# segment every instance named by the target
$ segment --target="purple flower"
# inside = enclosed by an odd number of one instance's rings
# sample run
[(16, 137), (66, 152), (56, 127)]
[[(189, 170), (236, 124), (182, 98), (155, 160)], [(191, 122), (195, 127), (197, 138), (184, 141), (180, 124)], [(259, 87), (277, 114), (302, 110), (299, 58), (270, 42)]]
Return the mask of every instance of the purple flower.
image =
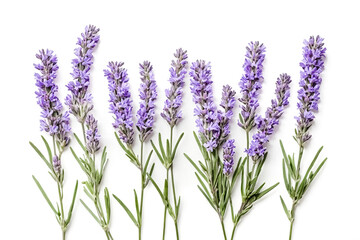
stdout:
[(72, 114), (77, 118), (80, 123), (84, 123), (85, 120), (88, 113), (93, 109), (92, 98), (91, 94), (87, 92), (90, 82), (90, 69), (93, 62), (93, 51), (99, 41), (99, 34), (98, 36), (99, 29), (92, 25), (90, 25), (85, 27), (85, 33), (81, 33), (81, 38), (78, 38), (77, 45), (80, 45), (74, 51), (76, 58), (72, 60), (73, 70), (71, 74), (74, 80), (68, 83), (67, 87), (71, 94), (67, 95), (65, 100), (65, 104), (69, 106), (71, 115)]
[(225, 85), (224, 87), (223, 85), (222, 97), (220, 106), (224, 109), (224, 112), (220, 111), (218, 111), (218, 116), (219, 126), (221, 130), (221, 133), (219, 137), (218, 144), (220, 146), (226, 141), (230, 133), (229, 124), (233, 115), (233, 111), (232, 111), (235, 105), (235, 92), (229, 85)]
[(38, 87), (38, 91), (35, 92), (37, 97), (37, 102), (42, 109), (41, 116), (43, 119), (40, 120), (40, 128), (48, 133), (55, 138), (62, 150), (66, 146), (68, 145), (70, 140), (68, 135), (71, 130), (69, 120), (69, 116), (68, 112), (62, 113), (63, 107), (59, 99), (56, 95), (58, 90), (58, 86), (54, 82), (57, 75), (58, 66), (57, 65), (57, 59), (56, 55), (53, 55), (53, 51), (49, 50), (40, 50), (38, 54), (36, 54), (36, 58), (42, 62), (39, 64), (34, 64), (35, 68), (40, 71), (40, 74), (35, 72), (36, 86)]
[(245, 47), (247, 51), (245, 57), (245, 62), (243, 66), (245, 73), (242, 77), (239, 83), (240, 88), (241, 98), (239, 98), (241, 110), (241, 117), (238, 123), (240, 127), (249, 132), (255, 125), (254, 121), (257, 107), (259, 106), (258, 101), (258, 90), (261, 89), (261, 83), (263, 80), (262, 69), (263, 71), (263, 62), (265, 58), (265, 46), (257, 41), (255, 42), (250, 42), (248, 47)]
[(147, 138), (153, 131), (154, 118), (155, 114), (155, 101), (157, 97), (156, 86), (157, 88), (156, 82), (154, 78), (153, 68), (149, 61), (144, 61), (144, 63), (140, 65), (140, 73), (142, 82), (139, 90), (140, 94), (139, 95), (141, 100), (139, 109), (137, 112), (137, 118), (138, 120), (136, 126), (140, 133), (139, 137), (140, 141), (144, 142)]
[(96, 121), (92, 114), (89, 114), (87, 117), (85, 122), (87, 130), (86, 133), (86, 146), (87, 150), (90, 154), (94, 154), (96, 152), (100, 149), (100, 136), (98, 132), (97, 119)]
[(58, 157), (57, 155), (54, 155), (52, 160), (53, 162), (53, 166), (55, 173), (59, 175), (61, 172), (61, 161)]
[(223, 147), (223, 173), (228, 176), (232, 173), (233, 169), (234, 162), (233, 157), (234, 159), (234, 151), (235, 147), (234, 143), (235, 141), (234, 139), (230, 139), (228, 140), (227, 140)]
[(318, 103), (320, 99), (320, 93), (319, 91), (322, 80), (320, 75), (324, 69), (324, 64), (326, 48), (324, 48), (323, 38), (311, 36), (309, 41), (304, 40), (303, 55), (303, 59), (300, 65), (302, 69), (300, 73), (301, 76), (299, 86), (300, 84), (300, 89), (298, 91), (298, 99), (299, 101), (297, 105), (300, 113), (299, 116), (295, 117), (297, 121), (296, 138), (299, 145), (303, 146), (304, 143), (312, 137), (308, 132), (309, 128), (310, 128), (315, 117), (313, 113), (318, 110)]
[(161, 115), (168, 123), (171, 127), (175, 126), (182, 117), (182, 113), (180, 109), (182, 103), (182, 99), (184, 83), (184, 79), (187, 72), (186, 67), (188, 62), (185, 60), (188, 58), (186, 49), (185, 51), (180, 48), (176, 50), (176, 53), (174, 54), (176, 61), (172, 60), (172, 66), (169, 71), (170, 71), (170, 80), (171, 88), (165, 90), (166, 98), (165, 104)]
[(107, 69), (104, 70), (104, 74), (108, 80), (108, 87), (110, 92), (109, 97), (110, 95), (110, 112), (115, 115), (115, 122), (113, 123), (113, 127), (118, 130), (119, 136), (121, 140), (130, 145), (133, 143), (133, 137), (134, 131), (133, 131), (132, 108), (133, 110), (131, 95), (128, 82), (129, 82), (128, 74), (126, 69), (122, 67), (124, 63), (122, 62), (109, 62), (108, 66), (109, 70)]
[(218, 112), (215, 105), (213, 97), (211, 74), (211, 68), (210, 63), (207, 63), (203, 60), (198, 60), (192, 63), (190, 74), (191, 77), (190, 82), (191, 87), (191, 91), (193, 95), (193, 100), (196, 105), (194, 111), (194, 115), (198, 117), (196, 120), (196, 124), (200, 133), (206, 149), (211, 152), (218, 146), (218, 139), (221, 133), (219, 123)]
[(275, 89), (276, 99), (271, 100), (271, 106), (266, 110), (265, 117), (257, 116), (255, 120), (258, 130), (253, 136), (249, 149), (244, 151), (250, 156), (255, 162), (265, 154), (267, 150), (265, 144), (269, 141), (269, 137), (273, 132), (275, 126), (279, 124), (279, 119), (283, 113), (284, 107), (289, 104), (288, 99), (290, 95), (290, 87), (291, 79), (289, 75), (285, 74), (281, 74), (276, 83), (276, 91)]

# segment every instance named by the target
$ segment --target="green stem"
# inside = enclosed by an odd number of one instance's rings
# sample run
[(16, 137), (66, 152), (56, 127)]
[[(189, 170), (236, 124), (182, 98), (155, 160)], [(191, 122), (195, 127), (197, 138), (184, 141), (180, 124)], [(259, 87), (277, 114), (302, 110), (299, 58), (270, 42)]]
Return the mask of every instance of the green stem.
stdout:
[(179, 240), (179, 233), (178, 228), (177, 221), (178, 220), (174, 221), (176, 232), (176, 234), (177, 240)]
[(84, 140), (84, 144), (86, 147), (86, 141), (85, 128), (84, 123), (81, 123), (83, 135)]
[(237, 225), (238, 224), (234, 224), (233, 230), (232, 231), (231, 240), (233, 240), (235, 232)]
[[(167, 213), (166, 215), (167, 211), (167, 207), (165, 205), (164, 208), (164, 216), (163, 220), (164, 218), (163, 225), (163, 240), (165, 239), (166, 221)], [(167, 169), (166, 178), (167, 183), (168, 181), (169, 169)], [(167, 193), (166, 199), (168, 198), (168, 194)]]
[(62, 240), (65, 240), (66, 238), (66, 230), (62, 230)]
[(144, 187), (145, 183), (143, 169), (143, 141), (141, 141), (141, 156), (140, 161), (141, 179), (141, 196), (140, 207), (140, 211), (139, 228), (138, 226), (139, 234), (139, 240), (141, 240), (141, 236), (142, 222), (142, 217), (143, 203), (143, 199)]
[(303, 154), (304, 149), (301, 145), (299, 148), (299, 154), (298, 158), (297, 171), (299, 175), (300, 173), (300, 166)]
[(290, 226), (289, 239), (289, 240), (293, 239), (292, 238), (293, 225), (295, 218), (295, 214), (296, 206), (297, 202), (295, 201), (293, 201), (293, 202), (290, 214), (291, 214)]
[(223, 219), (220, 219), (223, 233), (224, 237), (225, 240), (227, 240), (226, 232), (225, 229)]

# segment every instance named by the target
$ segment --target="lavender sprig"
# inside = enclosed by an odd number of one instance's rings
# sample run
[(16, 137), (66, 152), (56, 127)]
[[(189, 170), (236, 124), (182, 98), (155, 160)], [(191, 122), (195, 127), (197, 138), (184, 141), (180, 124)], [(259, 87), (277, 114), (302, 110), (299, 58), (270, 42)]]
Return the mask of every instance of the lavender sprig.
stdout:
[(115, 115), (115, 124), (112, 125), (119, 130), (119, 136), (115, 132), (115, 135), (119, 144), (133, 164), (140, 170), (141, 176), (141, 189), (140, 202), (136, 191), (134, 189), (136, 213), (137, 219), (134, 218), (135, 214), (132, 214), (128, 208), (114, 193), (113, 196), (117, 201), (121, 205), (137, 227), (138, 229), (139, 239), (141, 239), (142, 233), (142, 220), (143, 202), (144, 190), (150, 181), (152, 173), (154, 169), (154, 164), (152, 164), (149, 171), (148, 170), (150, 160), (153, 151), (150, 152), (144, 165), (144, 143), (149, 137), (153, 130), (155, 111), (155, 101), (157, 97), (156, 84), (154, 77), (153, 68), (150, 62), (145, 61), (140, 65), (141, 85), (139, 90), (140, 92), (140, 107), (136, 115), (138, 120), (136, 124), (136, 127), (139, 133), (139, 137), (141, 148), (140, 157), (133, 152), (132, 145), (133, 141), (132, 118), (131, 114), (132, 112), (132, 103), (131, 96), (129, 91), (127, 74), (125, 69), (121, 68), (123, 64), (110, 62), (108, 66), (110, 70), (104, 70), (105, 75), (108, 79), (109, 83), (110, 99), (110, 109)]
[[(183, 132), (179, 137), (173, 149), (173, 130), (176, 125), (182, 118), (182, 113), (180, 109), (182, 104), (182, 100), (184, 81), (187, 71), (187, 51), (180, 48), (176, 50), (175, 56), (176, 60), (173, 59), (170, 70), (170, 77), (169, 81), (171, 85), (171, 88), (165, 90), (166, 99), (161, 116), (166, 120), (170, 127), (170, 138), (166, 140), (166, 147), (162, 142), (161, 132), (158, 137), (159, 143), (159, 147), (156, 147), (152, 140), (151, 142), (152, 146), (162, 164), (166, 170), (166, 177), (164, 185), (164, 190), (162, 193), (156, 182), (150, 178), (150, 179), (158, 191), (161, 198), (164, 204), (163, 240), (165, 239), (167, 211), (172, 218), (173, 218), (176, 232), (177, 239), (179, 239), (179, 233), (177, 224), (178, 222), (178, 212), (180, 205), (180, 196), (177, 200), (173, 170), (173, 163), (177, 148), (184, 134)], [(168, 197), (169, 169), (171, 174), (172, 193), (173, 197), (174, 207), (172, 206)], [(161, 151), (161, 149), (167, 149), (167, 151)]]
[(83, 143), (74, 132), (74, 136), (84, 152), (82, 157), (78, 156), (72, 148), (71, 150), (75, 158), (86, 175), (88, 180), (84, 182), (84, 191), (94, 204), (97, 214), (96, 216), (83, 200), (80, 200), (83, 205), (100, 225), (104, 231), (108, 240), (113, 239), (109, 229), (110, 219), (110, 198), (108, 189), (105, 187), (104, 192), (105, 206), (106, 214), (100, 201), (100, 185), (103, 178), (105, 168), (108, 160), (107, 157), (106, 147), (103, 148), (99, 170), (96, 166), (96, 153), (100, 148), (100, 137), (98, 130), (97, 121), (90, 112), (93, 109), (92, 96), (88, 91), (90, 83), (90, 70), (93, 63), (93, 53), (94, 49), (98, 43), (100, 38), (98, 34), (99, 29), (92, 25), (88, 25), (77, 42), (78, 47), (74, 51), (76, 58), (72, 60), (73, 70), (71, 74), (73, 81), (69, 82), (67, 86), (70, 93), (65, 100), (65, 104), (70, 108), (70, 113), (75, 116), (82, 127)]
[(300, 74), (300, 88), (298, 91), (298, 99), (299, 101), (297, 105), (299, 112), (299, 116), (295, 117), (297, 121), (297, 125), (295, 131), (295, 135), (294, 139), (299, 146), (299, 153), (296, 165), (295, 163), (295, 157), (287, 154), (281, 140), (280, 143), (283, 154), (283, 177), (286, 188), (292, 200), (292, 205), (289, 211), (282, 197), (280, 195), (280, 199), (285, 213), (290, 222), (290, 227), (289, 240), (292, 240), (292, 231), (295, 218), (295, 213), (296, 207), (310, 185), (320, 170), (327, 160), (327, 157), (321, 162), (315, 171), (312, 170), (323, 147), (318, 150), (313, 160), (309, 166), (305, 175), (301, 178), (300, 170), (301, 162), (304, 150), (304, 143), (308, 141), (311, 136), (308, 131), (315, 117), (313, 113), (318, 110), (318, 104), (320, 92), (319, 91), (322, 80), (320, 75), (324, 69), (324, 64), (326, 48), (324, 48), (323, 38), (311, 36), (308, 41), (304, 40), (303, 55), (303, 59), (299, 66), (303, 69)]
[[(197, 117), (196, 121), (199, 137), (194, 131), (194, 136), (203, 157), (205, 163), (196, 164), (188, 155), (184, 154), (196, 170), (196, 175), (200, 185), (198, 186), (200, 190), (212, 207), (218, 214), (225, 240), (227, 239), (224, 223), (224, 217), (237, 176), (239, 175), (241, 158), (234, 170), (233, 166), (234, 144), (233, 140), (226, 141), (229, 135), (229, 124), (233, 115), (232, 111), (235, 104), (235, 93), (229, 85), (223, 87), (222, 99), (220, 105), (223, 109), (223, 111), (217, 109), (213, 96), (210, 63), (206, 63), (202, 59), (192, 63), (190, 74), (191, 91), (193, 95), (193, 100), (196, 106), (193, 113)], [(220, 157), (221, 146), (225, 143), (223, 153), (223, 161)], [(229, 176), (233, 170), (233, 176)]]
[(261, 117), (260, 115), (256, 117), (255, 121), (258, 130), (256, 134), (253, 135), (252, 141), (250, 145), (250, 148), (245, 151), (255, 162), (259, 160), (259, 158), (263, 157), (267, 151), (265, 145), (269, 140), (270, 135), (272, 135), (275, 126), (279, 124), (279, 118), (282, 116), (284, 109), (289, 103), (288, 99), (290, 95), (290, 87), (291, 79), (289, 75), (285, 74), (281, 74), (276, 83), (276, 91), (275, 89), (276, 99), (271, 100), (271, 106), (267, 109), (265, 114), (265, 118)]
[(70, 113), (74, 115), (79, 122), (83, 124), (85, 120), (88, 113), (93, 109), (92, 98), (91, 94), (87, 92), (88, 88), (90, 84), (90, 69), (93, 63), (93, 54), (94, 49), (99, 41), (100, 37), (98, 34), (99, 29), (92, 25), (88, 25), (85, 29), (85, 32), (81, 34), (81, 38), (78, 38), (77, 45), (80, 45), (74, 51), (76, 58), (72, 60), (73, 70), (71, 74), (74, 80), (68, 83), (67, 87), (71, 94), (67, 95), (65, 100), (65, 104), (70, 108)]
[(263, 64), (265, 57), (265, 46), (257, 41), (255, 42), (250, 42), (248, 47), (245, 47), (247, 51), (245, 57), (245, 62), (243, 66), (245, 73), (242, 77), (239, 83), (241, 96), (242, 97), (238, 99), (241, 103), (241, 113), (239, 123), (238, 121), (239, 126), (248, 132), (255, 126), (255, 122), (256, 110), (259, 105), (258, 102), (258, 92), (261, 88), (261, 84), (263, 80), (262, 69), (263, 71)]
[(110, 100), (110, 112), (115, 115), (115, 122), (113, 123), (113, 127), (118, 130), (119, 138), (126, 144), (132, 145), (133, 141), (133, 135), (134, 133), (133, 128), (132, 109), (133, 111), (131, 95), (128, 82), (129, 82), (129, 78), (126, 70), (123, 66), (124, 62), (109, 62), (108, 67), (110, 69), (105, 69), (104, 73), (108, 80), (108, 84)]
[(58, 97), (57, 98), (58, 87), (55, 83), (58, 68), (57, 63), (57, 58), (51, 50), (40, 50), (38, 54), (35, 57), (41, 61), (33, 66), (41, 73), (35, 73), (36, 85), (39, 89), (35, 92), (37, 97), (37, 103), (42, 109), (40, 122), (41, 130), (48, 132), (53, 140), (53, 148), (52, 151), (46, 139), (42, 136), (42, 139), (47, 149), (48, 155), (48, 160), (41, 152), (31, 141), (30, 144), (43, 160), (49, 169), (49, 173), (56, 182), (59, 195), (59, 203), (55, 204), (59, 207), (56, 209), (37, 179), (33, 175), (33, 178), (43, 196), (54, 213), (62, 231), (62, 239), (65, 240), (67, 227), (70, 223), (78, 186), (78, 181), (76, 181), (75, 189), (73, 195), (73, 199), (69, 209), (68, 215), (66, 218), (64, 213), (63, 198), (64, 194), (63, 189), (64, 175), (64, 170), (61, 165), (61, 157), (63, 152), (70, 141), (69, 134), (71, 130), (69, 120), (69, 115), (66, 111), (63, 115), (62, 111), (63, 107)]
[(136, 126), (140, 133), (139, 137), (141, 142), (144, 142), (151, 133), (152, 133), (153, 129), (155, 110), (155, 101), (157, 98), (156, 86), (157, 87), (154, 77), (153, 68), (149, 61), (144, 61), (143, 64), (139, 64), (140, 68), (140, 72), (141, 78), (142, 83), (139, 90), (140, 94), (139, 96), (142, 101), (140, 103), (140, 107), (137, 113), (137, 120)]

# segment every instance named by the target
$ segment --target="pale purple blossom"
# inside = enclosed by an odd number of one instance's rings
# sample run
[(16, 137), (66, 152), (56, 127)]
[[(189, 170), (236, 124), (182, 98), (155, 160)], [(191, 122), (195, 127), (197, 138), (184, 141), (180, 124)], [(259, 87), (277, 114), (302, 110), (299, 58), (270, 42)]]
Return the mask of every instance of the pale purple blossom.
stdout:
[(300, 65), (302, 69), (300, 73), (301, 76), (299, 86), (300, 84), (300, 90), (298, 90), (298, 102), (297, 106), (299, 110), (299, 116), (296, 117), (297, 123), (296, 135), (295, 137), (299, 145), (302, 146), (305, 142), (311, 138), (311, 136), (308, 132), (309, 128), (310, 128), (315, 117), (313, 113), (318, 110), (318, 103), (320, 99), (320, 93), (319, 91), (322, 80), (320, 75), (324, 69), (324, 65), (326, 48), (322, 47), (324, 46), (323, 40), (325, 40), (319, 36), (315, 37), (311, 36), (309, 40), (304, 40), (303, 55), (303, 59)]
[(234, 156), (235, 152), (234, 151), (235, 147), (234, 143), (235, 141), (234, 139), (230, 139), (228, 140), (227, 140), (223, 147), (223, 173), (228, 176), (232, 173), (233, 169), (234, 161)]
[(74, 51), (76, 58), (72, 60), (73, 70), (71, 74), (74, 80), (68, 83), (67, 88), (72, 93), (66, 96), (65, 103), (69, 107), (71, 115), (72, 114), (77, 118), (80, 123), (84, 123), (85, 120), (88, 113), (93, 109), (92, 98), (91, 94), (87, 92), (88, 88), (90, 84), (90, 69), (93, 63), (93, 54), (94, 49), (99, 41), (99, 34), (98, 36), (99, 29), (92, 25), (88, 25), (85, 29), (85, 32), (81, 34), (81, 38), (78, 38), (77, 45), (79, 46)]
[(87, 150), (90, 154), (94, 154), (96, 152), (100, 149), (100, 136), (98, 132), (97, 119), (96, 121), (92, 114), (89, 114), (87, 117), (85, 122), (87, 130), (86, 131), (86, 146)]
[(235, 105), (236, 102), (235, 97), (235, 91), (228, 85), (224, 85), (223, 87), (220, 107), (222, 107), (224, 111), (218, 111), (218, 118), (220, 130), (221, 132), (218, 141), (218, 145), (221, 146), (227, 139), (230, 133), (230, 129), (229, 124), (233, 116), (233, 109)]
[(133, 142), (133, 136), (134, 132), (133, 128), (132, 109), (133, 109), (131, 95), (129, 87), (129, 78), (126, 70), (123, 66), (124, 62), (109, 62), (108, 69), (104, 69), (104, 73), (108, 80), (108, 87), (110, 92), (109, 97), (110, 95), (110, 112), (115, 115), (114, 120), (113, 127), (118, 130), (119, 138), (127, 144), (131, 145)]
[(63, 107), (59, 99), (56, 95), (58, 91), (58, 87), (54, 82), (57, 76), (58, 65), (57, 64), (57, 58), (51, 50), (40, 50), (38, 54), (36, 54), (36, 58), (42, 62), (38, 64), (34, 64), (34, 66), (40, 73), (35, 73), (36, 85), (39, 89), (36, 91), (37, 101), (38, 105), (42, 108), (41, 116), (40, 125), (41, 130), (48, 132), (51, 136), (55, 137), (55, 139), (59, 145), (61, 151), (66, 146), (69, 144), (70, 139), (68, 136), (71, 130), (70, 125), (68, 112), (62, 113)]
[(155, 113), (155, 101), (157, 98), (156, 86), (157, 88), (156, 82), (154, 78), (153, 67), (149, 61), (144, 61), (143, 64), (140, 64), (140, 73), (142, 82), (139, 90), (140, 94), (139, 95), (141, 100), (139, 109), (137, 112), (137, 122), (136, 126), (140, 134), (139, 137), (140, 141), (144, 142), (151, 133), (152, 133), (153, 129)]
[(182, 104), (182, 99), (184, 83), (184, 79), (187, 72), (186, 68), (187, 64), (187, 51), (180, 48), (181, 49), (177, 49), (174, 55), (176, 59), (172, 61), (172, 67), (169, 69), (170, 73), (170, 77), (169, 81), (171, 85), (171, 88), (165, 90), (166, 98), (164, 107), (161, 115), (168, 123), (171, 127), (175, 126), (182, 117), (182, 112), (180, 108)]
[(249, 131), (256, 125), (254, 121), (256, 114), (256, 110), (259, 105), (258, 102), (258, 92), (261, 88), (261, 84), (263, 80), (263, 64), (265, 57), (265, 46), (257, 41), (255, 42), (250, 42), (246, 49), (245, 62), (243, 68), (245, 72), (241, 79), (239, 83), (241, 97), (239, 98), (241, 110), (241, 118), (238, 123), (244, 130)]
[(276, 91), (275, 89), (276, 99), (271, 99), (271, 107), (267, 108), (265, 115), (265, 118), (261, 117), (260, 115), (256, 117), (255, 122), (257, 126), (258, 131), (254, 134), (249, 148), (245, 152), (255, 161), (264, 156), (267, 151), (265, 144), (269, 141), (269, 137), (273, 132), (275, 126), (279, 124), (279, 120), (283, 113), (284, 109), (289, 103), (288, 99), (290, 95), (290, 87), (291, 79), (289, 75), (285, 74), (281, 74), (276, 83)]

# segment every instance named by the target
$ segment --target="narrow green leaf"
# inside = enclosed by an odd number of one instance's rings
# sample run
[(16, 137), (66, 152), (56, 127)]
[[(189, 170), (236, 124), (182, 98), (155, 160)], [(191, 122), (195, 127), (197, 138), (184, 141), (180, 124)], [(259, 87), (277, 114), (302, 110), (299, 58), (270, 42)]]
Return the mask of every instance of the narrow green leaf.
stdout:
[(212, 201), (201, 188), (198, 184), (198, 188), (204, 196), (208, 201), (209, 203), (215, 211), (217, 211), (215, 206), (213, 202)]
[(207, 178), (198, 167), (188, 155), (184, 153), (184, 155), (194, 167), (200, 175), (201, 176), (205, 179), (203, 180), (207, 180)]
[(42, 194), (45, 199), (49, 205), (51, 209), (52, 209), (56, 216), (57, 214), (59, 217), (60, 213), (61, 212), (56, 211), (53, 205), (45, 192), (42, 187), (38, 180), (34, 177), (36, 176), (32, 176), (32, 177)]
[(80, 199), (80, 201), (82, 204), (93, 217), (100, 225), (102, 225), (101, 221), (99, 219), (93, 212), (83, 201), (83, 200)]
[(134, 198), (136, 210), (138, 222), (142, 222), (139, 220), (141, 220), (140, 217), (141, 219), (139, 208), (138, 197), (135, 189), (133, 190), (134, 192)]
[(146, 161), (144, 168), (144, 172), (148, 171), (147, 170), (148, 165), (152, 155), (153, 151), (154, 150), (151, 150)]
[(184, 135), (184, 133), (182, 133), (178, 139), (173, 150), (173, 152), (171, 158), (172, 159), (174, 159), (178, 146)]
[(36, 152), (37, 152), (40, 157), (45, 163), (52, 172), (53, 170), (51, 163), (44, 157), (44, 156), (36, 146), (31, 142), (29, 142), (29, 143)]
[(258, 194), (257, 199), (257, 200), (261, 198), (273, 189), (278, 185), (280, 184), (278, 183), (275, 184), (267, 189)]
[(108, 189), (105, 186), (104, 192), (104, 196), (105, 206), (107, 217), (106, 224), (109, 224), (110, 220), (111, 213), (110, 202), (110, 198)]
[(158, 157), (158, 158), (161, 162), (164, 166), (164, 160), (161, 155), (159, 151), (155, 145), (152, 140), (150, 142), (153, 148), (153, 149)]
[(287, 216), (287, 217), (289, 220), (290, 222), (291, 220), (291, 218), (290, 213), (282, 197), (280, 195), (280, 198), (284, 211)]
[(113, 193), (113, 196), (123, 208), (134, 223), (138, 228), (139, 225), (134, 216), (124, 203), (115, 195)]
[(148, 175), (148, 177), (156, 189), (164, 203), (165, 204), (166, 204), (165, 202), (166, 200), (162, 192), (159, 187), (156, 183), (151, 177), (151, 176)]
[(76, 181), (76, 183), (74, 191), (72, 200), (68, 213), (68, 218), (67, 216), (66, 224), (70, 224), (69, 223), (71, 219), (73, 210), (76, 197), (77, 193), (78, 185), (78, 181)]
[(210, 198), (211, 195), (206, 186), (197, 173), (195, 171), (195, 174), (198, 180), (208, 196)]
[(71, 146), (70, 149), (74, 157), (77, 161), (80, 166), (85, 173), (87, 172), (87, 171), (84, 166), (83, 162), (79, 159), (75, 152), (72, 148)]
[(53, 160), (52, 152), (48, 143), (44, 137), (42, 135), (41, 137), (45, 145), (48, 152), (49, 160), (49, 161), (52, 165), (52, 158)]
[(87, 152), (87, 149), (86, 148), (81, 141), (77, 135), (77, 134), (74, 133), (75, 138), (78, 143), (84, 152)]

